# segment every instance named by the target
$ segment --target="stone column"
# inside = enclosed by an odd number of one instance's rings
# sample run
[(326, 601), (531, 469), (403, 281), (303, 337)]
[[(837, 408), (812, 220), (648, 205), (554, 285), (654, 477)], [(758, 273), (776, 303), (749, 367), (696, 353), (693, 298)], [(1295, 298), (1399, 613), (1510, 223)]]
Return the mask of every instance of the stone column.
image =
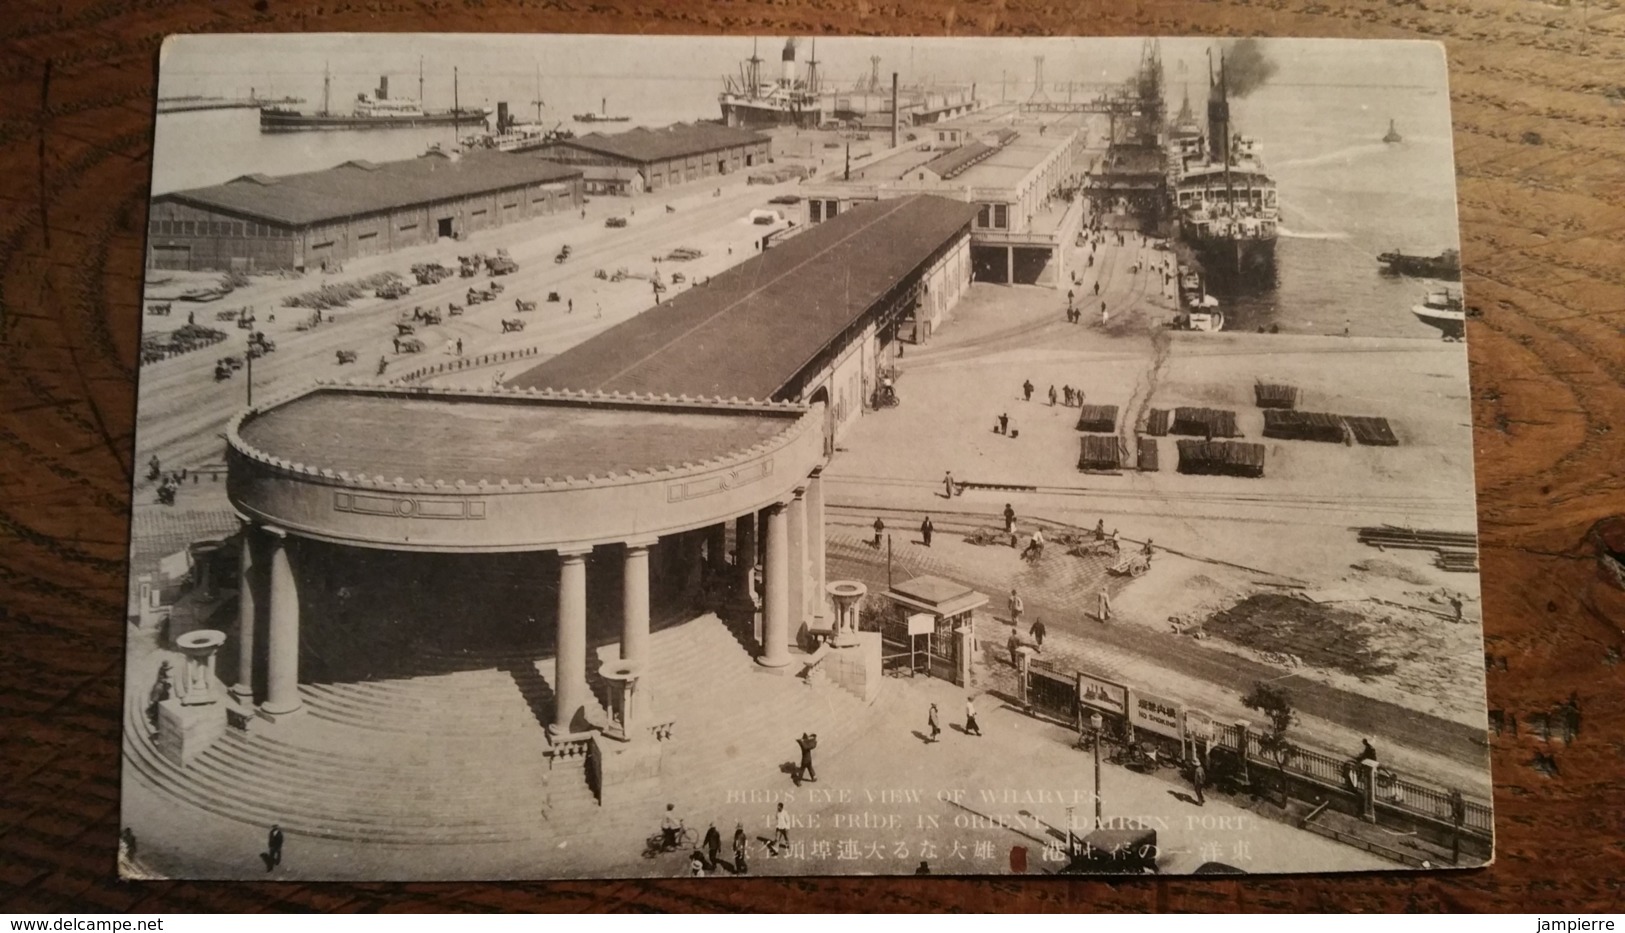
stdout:
[(256, 534), (253, 524), (243, 526), (240, 536), (238, 630), (237, 634), (239, 659), (236, 681), (229, 694), (241, 704), (252, 707), (256, 693), (254, 678), (254, 662), (260, 581), (264, 577), (255, 561)]
[(1015, 284), (1014, 267), (1014, 250), (1013, 246), (1006, 247), (1007, 255), (1007, 284)]
[(807, 541), (805, 488), (796, 488), (787, 510), (788, 565), (789, 578), (787, 587), (789, 612), (788, 616), (789, 636), (796, 637), (807, 617)]
[(827, 605), (824, 502), (821, 479), (822, 467), (817, 467), (810, 473), (806, 496), (807, 528), (809, 616), (826, 617), (830, 614)]
[(739, 516), (736, 520), (736, 549), (737, 553), (736, 582), (741, 603), (746, 604), (753, 603), (754, 572), (758, 559), (758, 547), (756, 539), (756, 513)]
[(646, 661), (650, 620), (649, 550), (656, 540), (650, 539), (627, 541), (625, 548), (623, 571), (623, 627), (620, 651), (621, 659), (631, 661)]
[(279, 529), (268, 529), (269, 583), (267, 694), (261, 712), (272, 718), (297, 712), (303, 704), (298, 689), (299, 639), (300, 616), (298, 586), (293, 570), (289, 550), (292, 545), (290, 537)]
[(757, 660), (766, 667), (785, 667), (789, 662), (788, 646), (790, 605), (788, 588), (789, 582), (789, 538), (785, 503), (778, 503), (765, 510), (765, 527), (763, 537), (766, 543), (766, 558), (765, 562), (762, 654)]
[(587, 640), (586, 636), (587, 590), (585, 559), (591, 548), (571, 551), (560, 551), (555, 674), (553, 686), (555, 697), (554, 719), (549, 731), (551, 735), (568, 734), (576, 731), (577, 720), (585, 705), (588, 695), (586, 676)]

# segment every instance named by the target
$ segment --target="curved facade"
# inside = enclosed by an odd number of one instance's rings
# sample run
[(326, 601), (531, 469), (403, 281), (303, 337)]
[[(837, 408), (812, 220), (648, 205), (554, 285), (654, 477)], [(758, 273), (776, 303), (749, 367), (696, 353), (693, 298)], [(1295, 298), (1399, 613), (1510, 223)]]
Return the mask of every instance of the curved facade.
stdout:
[[(819, 477), (824, 460), (824, 406), (803, 403), (517, 389), (455, 389), (326, 383), (241, 413), (228, 424), (228, 496), (245, 523), (241, 553), (240, 664), (234, 696), (271, 720), (299, 710), (300, 586), (320, 585), (321, 574), (301, 572), (301, 539), (362, 548), (451, 554), (541, 552), (558, 578), (556, 707), (549, 733), (570, 736), (587, 730), (587, 557), (597, 549), (620, 556), (622, 586), (621, 657), (640, 661), (649, 639), (650, 550), (657, 547), (714, 573), (735, 574), (734, 590), (750, 595), (759, 550), (763, 566), (761, 664), (787, 665), (789, 643), (823, 610), (822, 497)], [(727, 524), (734, 521), (735, 562), (727, 561)]]

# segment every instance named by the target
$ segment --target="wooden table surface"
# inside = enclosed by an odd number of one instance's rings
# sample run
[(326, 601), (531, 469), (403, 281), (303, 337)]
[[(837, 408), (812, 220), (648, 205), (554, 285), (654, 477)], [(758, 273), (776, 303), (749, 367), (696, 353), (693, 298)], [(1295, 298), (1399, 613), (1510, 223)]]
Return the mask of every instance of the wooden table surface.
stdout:
[[(1624, 597), (1595, 524), (1625, 507), (1625, 9), (1618, 0), (1225, 0), (1221, 2), (979, 0), (934, 4), (912, 0), (224, 0), (8, 0), (0, 25), (0, 590), (0, 910), (474, 909), (1345, 910), (1620, 910), (1625, 865)], [(1491, 720), (1506, 727), (1493, 737), (1499, 861), (1474, 872), (1112, 882), (1047, 879), (747, 880), (435, 885), (121, 884), (115, 880), (125, 569), (143, 244), (159, 42), (177, 31), (447, 31), (945, 35), (1233, 35), (1417, 37), (1444, 41), (1450, 58), (1474, 406)], [(1567, 740), (1545, 728), (1549, 713), (1572, 698), (1581, 710), (1581, 731)]]

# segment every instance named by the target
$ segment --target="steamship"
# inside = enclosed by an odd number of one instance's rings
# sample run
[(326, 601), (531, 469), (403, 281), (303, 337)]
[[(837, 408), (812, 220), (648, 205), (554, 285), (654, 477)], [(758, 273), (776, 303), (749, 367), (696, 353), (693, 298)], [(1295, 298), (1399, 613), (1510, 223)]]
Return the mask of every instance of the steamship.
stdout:
[(1261, 284), (1274, 282), (1275, 251), (1279, 222), (1276, 182), (1264, 170), (1259, 143), (1235, 132), (1230, 120), (1225, 64), (1221, 54), (1218, 78), (1210, 88), (1205, 154), (1198, 145), (1186, 151), (1174, 190), (1182, 240), (1190, 247), (1209, 281), (1228, 284)]
[(763, 75), (762, 62), (753, 45), (753, 55), (743, 63), (739, 75), (724, 78), (724, 90), (719, 96), (723, 124), (732, 127), (762, 127), (785, 126), (816, 128), (823, 122), (824, 116), (818, 85), (818, 66), (815, 43), (809, 57), (806, 79), (797, 77), (796, 51), (797, 41), (792, 37), (786, 41), (781, 54), (781, 72), (777, 79), (770, 79)]
[(323, 110), (312, 114), (281, 107), (266, 107), (260, 109), (260, 128), (262, 132), (284, 132), (314, 130), (350, 130), (407, 128), (413, 127), (465, 125), (472, 127), (484, 124), (489, 114), (485, 108), (456, 108), (440, 111), (425, 111), (418, 100), (390, 98), (388, 76), (380, 76), (378, 87), (373, 94), (359, 93), (351, 114), (337, 114), (329, 112), (330, 75), (324, 75)]

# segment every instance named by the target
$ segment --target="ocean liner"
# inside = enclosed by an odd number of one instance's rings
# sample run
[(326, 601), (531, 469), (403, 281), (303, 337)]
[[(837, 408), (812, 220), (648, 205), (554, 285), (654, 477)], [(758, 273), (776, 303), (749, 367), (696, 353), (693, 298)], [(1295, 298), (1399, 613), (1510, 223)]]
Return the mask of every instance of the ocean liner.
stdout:
[(1207, 147), (1205, 158), (1186, 160), (1175, 186), (1175, 196), (1182, 240), (1190, 247), (1209, 281), (1228, 284), (1257, 284), (1273, 282), (1278, 222), (1277, 183), (1264, 171), (1258, 143), (1235, 132), (1231, 123), (1224, 59), (1220, 56), (1218, 79), (1212, 83), (1208, 104)]
[(723, 124), (732, 127), (757, 127), (790, 126), (816, 129), (823, 121), (815, 44), (809, 58), (806, 79), (798, 79), (796, 63), (796, 38), (786, 40), (781, 55), (781, 72), (777, 79), (767, 79), (762, 72), (762, 62), (753, 45), (753, 55), (745, 61), (738, 76), (724, 78), (724, 91), (719, 95)]

